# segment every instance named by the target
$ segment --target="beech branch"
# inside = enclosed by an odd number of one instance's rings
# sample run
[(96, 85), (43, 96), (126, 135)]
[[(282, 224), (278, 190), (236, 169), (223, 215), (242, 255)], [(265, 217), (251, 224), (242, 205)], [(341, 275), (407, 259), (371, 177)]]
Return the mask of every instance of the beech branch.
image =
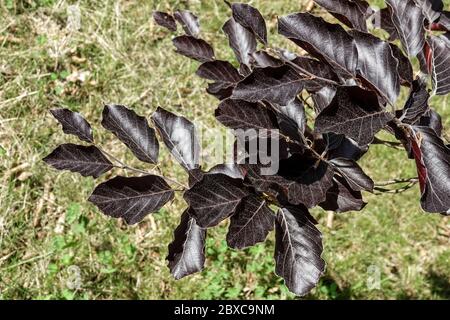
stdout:
[[(416, 185), (419, 181), (419, 179), (417, 178), (406, 178), (402, 179), (396, 179), (385, 181), (375, 183), (375, 185), (374, 190), (375, 190), (374, 194), (379, 195), (387, 193), (391, 193), (394, 194), (401, 193), (410, 189)], [(397, 185), (398, 184), (407, 184), (403, 186), (402, 187), (393, 189), (385, 188), (385, 187), (393, 185)]]
[[(126, 164), (122, 161), (116, 157), (99, 146), (94, 145), (103, 153), (103, 154), (111, 160), (117, 163), (118, 164), (113, 166), (119, 169), (132, 171), (138, 173), (146, 175), (150, 175), (150, 174), (154, 175), (155, 173), (150, 171), (146, 171), (141, 169), (130, 166)], [(187, 186), (182, 183), (181, 183), (176, 180), (164, 176), (164, 179), (180, 186), (184, 189), (180, 190), (176, 190), (179, 191), (183, 191), (189, 189)], [(153, 166), (154, 170), (156, 168), (158, 172), (158, 174), (163, 175), (161, 168), (157, 165)]]
[(398, 184), (403, 183), (415, 183), (419, 182), (419, 180), (416, 176), (415, 178), (393, 179), (394, 180), (383, 181), (375, 183), (375, 186), (381, 187), (382, 186), (386, 186)]

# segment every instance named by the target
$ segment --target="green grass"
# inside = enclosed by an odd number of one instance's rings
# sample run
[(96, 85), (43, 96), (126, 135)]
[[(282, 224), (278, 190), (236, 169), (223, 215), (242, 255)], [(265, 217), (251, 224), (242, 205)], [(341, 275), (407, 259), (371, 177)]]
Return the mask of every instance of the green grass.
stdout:
[[(81, 1), (81, 29), (75, 33), (66, 31), (67, 6), (76, 1), (6, 1), (0, 3), (0, 201), (0, 299), (110, 299), (194, 299), (243, 299), (294, 299), (274, 272), (273, 254), (274, 240), (273, 233), (266, 243), (244, 251), (229, 250), (225, 244), (226, 224), (208, 232), (206, 269), (201, 273), (176, 282), (171, 278), (166, 263), (167, 247), (185, 205), (180, 196), (166, 207), (137, 226), (129, 227), (120, 221), (108, 219), (86, 200), (97, 182), (69, 173), (57, 173), (40, 161), (59, 143), (77, 141), (73, 137), (65, 136), (47, 111), (54, 107), (66, 107), (83, 113), (95, 127), (95, 137), (103, 146), (131, 164), (141, 166), (124, 147), (99, 125), (103, 102), (119, 102), (130, 106), (140, 114), (150, 116), (158, 105), (184, 115), (205, 127), (220, 128), (212, 116), (218, 101), (204, 93), (205, 82), (193, 75), (198, 64), (174, 54), (169, 34), (152, 23), (151, 14), (154, 9), (164, 10), (188, 8), (200, 14), (204, 37), (213, 43), (218, 57), (222, 59), (234, 59), (219, 28), (230, 13), (222, 1)], [(419, 191), (417, 187), (400, 194), (378, 196), (365, 194), (369, 203), (364, 211), (336, 215), (331, 229), (326, 227), (327, 212), (313, 210), (324, 236), (327, 274), (307, 298), (342, 299), (450, 298), (450, 222), (448, 218), (423, 213), (419, 205)], [(413, 162), (400, 151), (392, 152), (384, 146), (374, 146), (363, 159), (362, 166), (377, 181), (416, 176)], [(297, 50), (275, 33), (276, 16), (304, 9), (308, 1), (261, 1), (252, 1), (269, 20), (271, 39), (274, 43)], [(185, 182), (186, 176), (165, 150), (161, 156), (163, 171), (169, 176)], [(442, 113), (446, 128), (450, 125), (448, 97), (432, 99), (432, 105)], [(372, 290), (366, 281), (379, 272), (381, 288)], [(70, 82), (78, 70), (86, 75), (83, 81)], [(78, 278), (80, 282), (79, 288), (73, 288)], [(329, 15), (314, 9), (330, 20)]]

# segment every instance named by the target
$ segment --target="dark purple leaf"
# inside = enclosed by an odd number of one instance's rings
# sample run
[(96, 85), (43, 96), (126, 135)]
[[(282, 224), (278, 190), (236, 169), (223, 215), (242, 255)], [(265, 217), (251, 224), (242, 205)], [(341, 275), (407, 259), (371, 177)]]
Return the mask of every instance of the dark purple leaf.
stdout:
[(238, 163), (225, 163), (223, 164), (219, 164), (210, 169), (208, 172), (205, 172), (200, 169), (196, 169), (189, 171), (189, 184), (191, 187), (202, 180), (203, 176), (206, 174), (222, 174), (234, 179), (239, 179), (244, 180), (246, 173), (244, 169), (240, 167)]
[(258, 197), (252, 194), (242, 200), (242, 202), (234, 215), (230, 218), (230, 224), (227, 236), (227, 242), (230, 247), (236, 249), (241, 249), (253, 246), (254, 245), (265, 240), (269, 232), (274, 229), (275, 216), (270, 208), (266, 205), (266, 200), (258, 198)]
[(400, 80), (397, 72), (398, 68), (398, 60), (393, 55), (392, 50), (389, 44), (370, 34), (353, 30), (349, 33), (354, 37), (358, 53), (357, 75), (361, 78), (371, 87), (377, 90), (385, 100), (393, 105), (397, 99), (400, 91)]
[(188, 171), (188, 181), (189, 187), (191, 187), (201, 180), (203, 177), (204, 173), (202, 169), (201, 168), (197, 168)]
[(366, 175), (360, 166), (354, 160), (343, 158), (334, 158), (328, 162), (334, 167), (336, 171), (340, 173), (347, 182), (350, 188), (355, 191), (373, 191), (374, 185), (373, 181), (370, 177)]
[(255, 165), (249, 165), (248, 170), (247, 177), (252, 184), (254, 188), (260, 192), (264, 192), (269, 194), (283, 202), (287, 202), (293, 205), (303, 204), (309, 208), (313, 207), (325, 200), (326, 193), (332, 185), (333, 170), (324, 162), (320, 162), (316, 164), (317, 160), (300, 158), (296, 155), (288, 159), (280, 161), (280, 172), (276, 175), (262, 175), (259, 167)]
[(279, 67), (283, 65), (282, 61), (268, 54), (267, 52), (263, 51), (258, 51), (251, 54), (254, 61), (255, 66), (259, 68), (274, 67)]
[(413, 68), (409, 60), (402, 52), (399, 47), (391, 43), (390, 46), (391, 47), (393, 56), (398, 60), (398, 74), (402, 82), (402, 84), (410, 85), (412, 84), (414, 75), (413, 74)]
[(72, 144), (64, 144), (59, 146), (49, 155), (43, 159), (44, 162), (58, 170), (68, 170), (72, 172), (76, 172), (86, 177), (89, 176), (96, 178), (113, 168), (113, 164), (107, 159), (99, 149), (93, 146), (84, 146)]
[(158, 211), (168, 202), (174, 198), (174, 192), (162, 177), (152, 175), (137, 177), (124, 177), (118, 176), (97, 186), (88, 200), (94, 204), (106, 215), (115, 218), (123, 218), (130, 226), (140, 222), (149, 214)]
[(234, 163), (227, 163), (225, 164), (220, 164), (215, 166), (208, 171), (209, 174), (223, 174), (234, 179), (239, 179), (243, 180), (245, 176), (244, 171), (238, 164)]
[[(415, 119), (413, 118), (409, 119), (407, 118), (403, 119), (403, 122), (408, 124), (417, 126), (426, 127), (432, 129), (438, 137), (441, 137), (443, 128), (441, 116), (427, 105), (427, 108), (423, 114), (419, 113), (417, 114)], [(398, 126), (394, 124), (390, 124), (389, 126), (395, 135), (397, 139), (399, 139), (402, 144), (407, 152), (410, 159), (414, 159), (413, 140), (408, 136), (410, 135), (405, 135), (404, 130), (400, 130)], [(414, 115), (411, 111), (410, 115), (413, 117)], [(401, 113), (401, 110), (396, 113)]]
[[(298, 56), (290, 62), (297, 66), (298, 70), (306, 71), (305, 75), (313, 76), (329, 80), (333, 82), (339, 83), (341, 81), (337, 75), (329, 65), (312, 58), (302, 56)], [(305, 82), (305, 87), (308, 91), (312, 91), (314, 92), (319, 90), (329, 83), (318, 79), (314, 79), (309, 81)]]
[(302, 296), (306, 294), (316, 286), (325, 269), (325, 263), (321, 256), (323, 250), (322, 241), (322, 236), (320, 232), (313, 223), (313, 219), (310, 215), (307, 210), (293, 209), (282, 208), (278, 211), (276, 219), (276, 234), (275, 255), (276, 267), (275, 271), (277, 275), (283, 277), (289, 290), (297, 295)]
[(205, 41), (191, 36), (184, 35), (175, 38), (172, 40), (174, 45), (177, 48), (176, 52), (180, 54), (198, 61), (201, 62), (214, 61), (214, 51), (212, 47)]
[(191, 209), (187, 208), (182, 215), (180, 223), (174, 232), (174, 239), (172, 243), (170, 243), (168, 248), (169, 252), (167, 258), (171, 274), (178, 280), (186, 276), (199, 272), (204, 268), (205, 258), (205, 244), (207, 231), (199, 227), (189, 213)]
[(233, 84), (222, 82), (215, 82), (209, 84), (206, 90), (207, 92), (208, 93), (214, 96), (221, 101), (231, 97), (232, 94), (235, 87)]
[(216, 61), (211, 61), (203, 63), (199, 68), (196, 73), (199, 77), (210, 80), (228, 84), (234, 84), (242, 80), (242, 78), (237, 70), (227, 61), (223, 61), (215, 60)]
[(400, 38), (399, 37), (399, 36), (396, 28), (392, 20), (392, 11), (389, 6), (386, 8), (381, 9), (374, 14), (374, 19), (372, 22), (376, 28), (380, 28), (386, 31), (389, 35), (389, 41), (393, 41)]
[(253, 33), (249, 31), (238, 23), (232, 18), (226, 22), (222, 28), (224, 32), (228, 37), (230, 46), (233, 50), (237, 59), (241, 65), (241, 73), (246, 74), (250, 73), (252, 62), (251, 56), (256, 50), (257, 44), (256, 39)]
[(314, 56), (322, 60), (326, 61), (333, 66), (343, 72), (351, 76), (356, 74), (358, 52), (354, 40), (340, 25), (327, 23), (323, 18), (313, 16), (309, 13), (297, 13), (279, 18), (278, 26), (278, 30), (280, 34), (292, 40)]
[[(417, 137), (413, 136), (414, 135), (409, 135), (408, 137), (410, 145), (410, 150), (407, 151), (412, 153), (412, 158), (415, 159), (417, 171), (418, 173), (419, 183), (421, 194), (423, 195), (425, 191), (427, 180), (427, 170), (424, 163), (423, 158), (422, 152), (420, 148), (420, 143), (422, 138), (421, 136)], [(414, 134), (414, 130), (410, 131)]]
[(185, 192), (184, 198), (193, 210), (192, 215), (195, 219), (198, 225), (203, 228), (208, 228), (216, 226), (222, 221), (230, 216), (234, 213), (242, 199), (250, 194), (245, 188), (240, 180), (233, 179), (223, 174), (205, 174), (202, 180), (194, 185), (191, 189)]
[(215, 114), (217, 120), (225, 126), (234, 130), (241, 129), (247, 130), (248, 129), (273, 129), (277, 128), (276, 123), (269, 111), (262, 103), (252, 103), (240, 100), (227, 99), (220, 103), (219, 107), (216, 109)]
[(440, 95), (444, 95), (450, 92), (450, 41), (444, 36), (434, 36), (430, 35), (428, 39), (429, 46), (431, 47), (432, 53), (432, 73), (433, 85), (435, 94)]
[(382, 109), (379, 105), (377, 97), (373, 92), (364, 90), (358, 87), (339, 87), (332, 102), (325, 110), (320, 113), (316, 119), (315, 126), (316, 132), (323, 133), (331, 132), (344, 135), (355, 140), (361, 146), (368, 145), (373, 139), (376, 133), (382, 129), (392, 119), (392, 115)]
[(415, 159), (417, 164), (422, 196), (421, 201), (422, 208), (428, 212), (435, 213), (450, 214), (450, 149), (446, 147), (442, 140), (436, 134), (431, 128), (416, 126), (412, 128), (415, 137), (412, 137), (412, 147)]
[(341, 177), (335, 177), (333, 186), (327, 193), (327, 198), (323, 203), (319, 204), (323, 209), (340, 213), (351, 211), (359, 211), (363, 209), (367, 204), (363, 201), (361, 192), (353, 190), (348, 183), (348, 181)]
[(65, 109), (54, 109), (50, 110), (51, 114), (55, 117), (62, 126), (63, 132), (67, 134), (71, 134), (77, 136), (81, 140), (86, 142), (93, 143), (93, 135), (92, 130), (90, 125), (81, 114)]
[(159, 25), (168, 29), (169, 30), (174, 32), (177, 31), (177, 27), (176, 22), (173, 16), (167, 13), (159, 11), (154, 11), (153, 14), (153, 18), (155, 22)]
[(278, 130), (258, 129), (255, 130), (249, 129), (235, 132), (236, 139), (235, 150), (235, 161), (241, 164), (247, 163), (264, 165), (265, 170), (277, 170), (277, 167), (266, 168), (266, 165), (272, 164), (276, 166), (280, 159), (285, 159), (296, 153), (303, 153), (304, 149), (302, 145), (292, 141), (287, 141), (286, 137), (281, 134)]
[(307, 120), (303, 103), (297, 98), (296, 98), (284, 106), (276, 106), (277, 114), (277, 118), (280, 130), (284, 134), (295, 140), (301, 142), (303, 134), (304, 134)]
[(358, 0), (358, 5), (355, 1), (343, 0), (314, 0), (315, 2), (328, 11), (337, 19), (349, 27), (360, 31), (367, 32), (367, 27), (366, 20), (372, 12), (367, 2), (365, 1)]
[(252, 102), (256, 102), (264, 100), (270, 102), (282, 105), (286, 105), (296, 97), (302, 89), (303, 87), (304, 78), (299, 73), (289, 66), (282, 66), (274, 68), (270, 67), (261, 69), (259, 68), (255, 69), (252, 74), (251, 74), (237, 85), (233, 92), (232, 98), (244, 100)]
[(410, 94), (403, 110), (399, 111), (399, 119), (403, 122), (409, 124), (415, 124), (429, 109), (428, 101), (430, 96), (428, 92), (427, 87), (426, 79), (422, 79), (418, 78), (412, 84)]
[(428, 75), (429, 73), (430, 75), (431, 68), (432, 67), (427, 64), (431, 63), (431, 58), (429, 58), (426, 56), (429, 55), (429, 57), (431, 57), (431, 50), (427, 42), (426, 42), (424, 46), (424, 50), (417, 55), (417, 57), (419, 64), (420, 71), (424, 74)]
[(102, 126), (110, 131), (129, 148), (138, 159), (144, 162), (156, 164), (158, 160), (159, 150), (159, 146), (154, 129), (149, 127), (147, 120), (143, 117), (139, 116), (133, 111), (121, 105), (105, 105), (103, 112)]
[(318, 91), (312, 94), (312, 98), (314, 103), (314, 108), (317, 115), (330, 105), (336, 93), (336, 88), (328, 86), (325, 86)]
[(268, 45), (267, 38), (267, 30), (265, 21), (263, 17), (259, 11), (255, 8), (247, 4), (241, 3), (233, 3), (231, 6), (232, 11), (234, 20), (241, 25), (246, 28), (253, 32), (258, 39), (265, 45)]
[[(251, 103), (241, 100), (237, 100), (227, 99), (220, 104), (215, 113), (217, 120), (227, 127), (236, 130), (244, 130), (241, 132), (236, 132), (239, 143), (239, 153), (253, 159), (260, 159), (260, 155), (264, 152), (264, 147), (267, 147), (267, 151), (272, 150), (272, 142), (277, 140), (278, 144), (279, 157), (287, 157), (288, 144), (283, 137), (279, 135), (278, 131), (273, 129), (278, 129), (278, 125), (276, 117), (272, 110), (269, 110), (263, 103)], [(248, 148), (255, 145), (255, 148)]]
[(185, 118), (176, 115), (159, 107), (152, 116), (152, 120), (153, 120), (157, 129), (165, 144), (175, 158), (187, 171), (195, 169), (199, 167), (200, 145), (197, 136), (194, 124)]
[(401, 42), (409, 57), (415, 57), (422, 51), (425, 41), (424, 17), (420, 8), (416, 6), (413, 0), (386, 0), (386, 4), (390, 7), (392, 21), (396, 29)]
[(348, 0), (354, 3), (359, 7), (361, 12), (365, 14), (366, 17), (370, 17), (371, 16), (375, 13), (374, 9), (372, 9), (367, 1), (363, 0)]
[(338, 135), (333, 133), (329, 133), (323, 135), (327, 143), (328, 155), (330, 159), (340, 158), (351, 159), (355, 161), (359, 160), (368, 150), (368, 146), (362, 147), (358, 146), (358, 145), (353, 139), (347, 138), (343, 135)]
[[(343, 142), (346, 139), (344, 135), (340, 135), (332, 133), (325, 133), (327, 134), (322, 134), (322, 138), (326, 146), (326, 151), (331, 151), (339, 147)], [(332, 158), (339, 158), (337, 157), (329, 157)], [(354, 159), (351, 157), (349, 157), (349, 159)], [(342, 158), (346, 158), (348, 157), (344, 157)]]
[(427, 19), (430, 24), (439, 19), (440, 16), (444, 6), (442, 0), (414, 0), (419, 7), (421, 8), (424, 15)]
[(182, 11), (176, 11), (174, 14), (175, 19), (181, 24), (184, 30), (188, 36), (191, 36), (197, 39), (200, 33), (200, 27), (198, 19), (192, 12), (184, 10), (180, 10)]
[[(439, 21), (439, 25), (445, 29), (445, 31), (449, 32), (450, 30), (450, 11), (443, 11), (441, 14)], [(448, 36), (448, 33), (447, 34)]]
[(430, 108), (420, 119), (418, 123), (419, 126), (423, 126), (431, 128), (436, 134), (439, 138), (442, 134), (443, 127), (442, 122), (441, 116), (435, 111)]

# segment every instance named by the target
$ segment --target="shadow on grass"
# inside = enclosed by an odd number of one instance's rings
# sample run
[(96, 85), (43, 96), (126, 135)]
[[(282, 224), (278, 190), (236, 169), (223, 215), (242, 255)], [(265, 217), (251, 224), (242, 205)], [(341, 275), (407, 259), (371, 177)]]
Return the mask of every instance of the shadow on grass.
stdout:
[(431, 289), (432, 293), (437, 296), (443, 299), (450, 299), (450, 280), (448, 276), (449, 275), (446, 275), (440, 274), (434, 271), (430, 271), (427, 275), (427, 282), (429, 282)]
[[(446, 300), (450, 300), (450, 281), (449, 276), (441, 274), (430, 269), (426, 276), (426, 282), (429, 284), (432, 295), (438, 298)], [(404, 300), (417, 300), (421, 298), (406, 293), (402, 293), (396, 297), (397, 299)]]
[(335, 300), (348, 300), (352, 298), (352, 293), (350, 287), (345, 287), (347, 286), (340, 287), (333, 277), (329, 276), (330, 275), (325, 275), (320, 281), (318, 285), (318, 289), (320, 292), (320, 294), (309, 295), (304, 298), (309, 300), (321, 298), (320, 295), (325, 295), (328, 299)]

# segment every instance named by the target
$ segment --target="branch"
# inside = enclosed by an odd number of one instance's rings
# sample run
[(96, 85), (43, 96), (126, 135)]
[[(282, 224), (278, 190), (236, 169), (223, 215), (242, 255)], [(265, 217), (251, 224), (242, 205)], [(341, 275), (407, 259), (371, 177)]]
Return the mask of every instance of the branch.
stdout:
[(389, 141), (380, 139), (376, 137), (375, 137), (373, 141), (373, 144), (378, 144), (383, 145), (397, 149), (401, 150), (403, 147), (402, 143), (393, 141)]
[[(272, 53), (274, 54), (280, 59), (284, 62), (288, 64), (298, 71), (308, 76), (313, 80), (315, 79), (318, 80), (334, 85), (338, 86), (342, 85), (341, 83), (315, 75), (298, 65), (294, 63), (285, 57), (284, 56), (281, 49), (275, 48), (267, 48), (267, 51)], [(387, 103), (392, 109), (392, 113), (396, 114), (395, 113), (396, 109), (395, 106), (383, 92), (377, 90), (377, 93), (382, 96)], [(356, 80), (358, 79), (354, 76), (352, 77)]]
[[(375, 192), (374, 193), (375, 195), (379, 195), (389, 193), (396, 194), (404, 192), (412, 188), (415, 184), (410, 184), (406, 186), (401, 188), (395, 189), (383, 189), (385, 188), (376, 187), (374, 188)], [(377, 191), (379, 192), (376, 192)]]
[(317, 110), (312, 106), (306, 101), (310, 98), (312, 98), (310, 94), (306, 99), (302, 96), (300, 94), (300, 98), (305, 105), (314, 111)]
[(416, 183), (420, 180), (416, 177), (414, 178), (395, 179), (391, 180), (385, 181), (383, 181), (375, 183), (375, 186), (381, 187), (379, 186), (386, 186), (403, 183)]
[[(375, 185), (374, 190), (379, 192), (374, 192), (374, 194), (379, 195), (386, 193), (391, 193), (395, 194), (403, 192), (408, 190), (415, 186), (419, 181), (419, 179), (417, 178), (408, 178), (404, 179), (396, 179), (388, 181), (380, 182), (375, 183)], [(396, 189), (392, 189), (384, 188), (383, 187), (391, 185), (399, 184), (403, 184), (401, 183), (406, 183), (406, 185), (402, 187)]]
[[(150, 174), (153, 175), (156, 173), (152, 172), (151, 172), (132, 167), (126, 164), (99, 146), (96, 146), (103, 154), (111, 160), (116, 162), (119, 165), (114, 165), (115, 168), (120, 168), (118, 169), (133, 171), (137, 173), (148, 175)], [(157, 169), (159, 174), (166, 180), (182, 187), (184, 189), (178, 190), (175, 191), (183, 191), (189, 189), (188, 187), (181, 183), (177, 181), (167, 177), (163, 175), (161, 168), (157, 165), (153, 167)]]
[(289, 60), (284, 57), (282, 53), (281, 49), (268, 48), (267, 51), (272, 53), (274, 54), (284, 62), (288, 64), (301, 73), (311, 77), (311, 79), (321, 80), (321, 81), (334, 85), (338, 85), (340, 84), (332, 80), (320, 77), (311, 73), (305, 69)]

